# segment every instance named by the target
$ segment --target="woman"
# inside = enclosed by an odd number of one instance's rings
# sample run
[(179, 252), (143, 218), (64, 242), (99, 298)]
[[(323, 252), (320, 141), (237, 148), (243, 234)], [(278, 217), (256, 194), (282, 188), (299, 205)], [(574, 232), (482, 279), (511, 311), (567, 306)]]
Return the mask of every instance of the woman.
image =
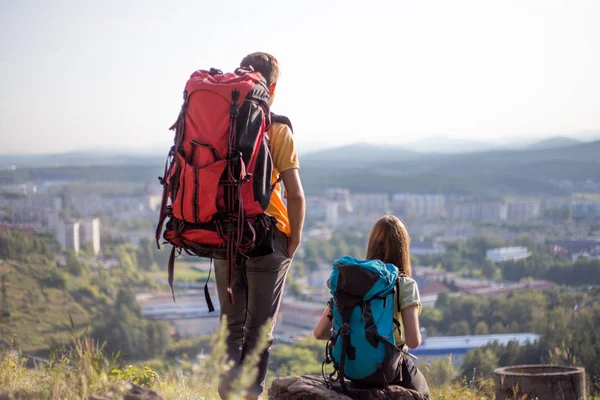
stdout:
[[(401, 328), (395, 331), (395, 343), (402, 350), (408, 353), (407, 346), (413, 349), (418, 347), (421, 342), (421, 338), (419, 322), (419, 315), (421, 311), (421, 303), (417, 284), (411, 277), (410, 255), (409, 251), (410, 239), (404, 224), (395, 216), (389, 215), (379, 219), (372, 228), (368, 242), (366, 260), (379, 260), (387, 264), (393, 264), (403, 274), (400, 278), (399, 289), (394, 304), (400, 304), (400, 312), (396, 308), (394, 318), (400, 322)], [(402, 371), (398, 371), (397, 380), (390, 383), (418, 391), (429, 396), (429, 391), (427, 383), (423, 375), (414, 364), (407, 354), (401, 365)], [(329, 340), (331, 336), (332, 323), (331, 319), (332, 311), (328, 305), (314, 330), (314, 336), (319, 340)]]

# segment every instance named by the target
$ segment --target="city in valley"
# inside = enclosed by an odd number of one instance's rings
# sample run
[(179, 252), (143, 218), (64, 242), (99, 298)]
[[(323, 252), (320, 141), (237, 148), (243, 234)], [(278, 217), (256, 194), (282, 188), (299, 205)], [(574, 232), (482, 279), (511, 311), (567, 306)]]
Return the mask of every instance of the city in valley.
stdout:
[[(411, 234), (411, 250), (414, 273), (426, 313), (450, 298), (472, 295), (491, 300), (513, 293), (548, 290), (559, 285), (580, 286), (587, 281), (598, 284), (599, 276), (565, 278), (565, 272), (549, 265), (549, 260), (565, 268), (578, 268), (600, 258), (600, 182), (592, 179), (593, 173), (558, 179), (524, 171), (535, 187), (520, 189), (521, 177), (483, 174), (473, 170), (474, 187), (466, 191), (465, 177), (450, 172), (458, 156), (446, 156), (450, 171), (446, 174), (438, 171), (435, 181), (424, 177), (424, 185), (411, 184), (405, 173), (383, 173), (372, 183), (372, 176), (354, 169), (340, 161), (341, 173), (355, 177), (347, 186), (333, 174), (325, 179), (328, 184), (312, 183), (311, 176), (323, 175), (317, 172), (327, 153), (306, 156), (307, 194), (307, 211), (305, 235), (289, 276), (275, 334), (277, 346), (292, 343), (310, 335), (330, 295), (326, 285), (335, 258), (347, 254), (362, 257), (370, 227), (379, 216), (391, 213), (402, 218)], [(151, 176), (158, 169), (149, 158), (145, 169), (133, 165), (78, 165), (76, 174), (63, 174), (60, 166), (38, 172), (40, 168), (11, 165), (0, 172), (0, 233), (15, 232), (28, 236), (45, 235), (53, 240), (57, 267), (64, 268), (73, 254), (91, 270), (108, 272), (121, 268), (124, 258), (113, 250), (117, 244), (126, 245), (136, 256), (131, 259), (152, 283), (134, 288), (143, 317), (148, 320), (166, 321), (177, 338), (192, 338), (211, 334), (219, 325), (219, 306), (213, 314), (208, 312), (203, 290), (206, 283), (214, 301), (219, 303), (209, 260), (184, 255), (177, 258), (175, 269), (175, 303), (168, 288), (166, 269), (170, 247), (156, 248), (154, 236), (162, 188)], [(425, 342), (415, 353), (428, 361), (451, 354), (455, 365), (460, 366), (467, 351), (494, 342), (506, 343), (513, 341), (524, 344), (539, 339), (538, 333), (478, 324), (476, 328), (454, 325), (443, 331), (434, 324), (423, 323)], [(426, 163), (417, 155), (413, 155), (412, 165)], [(486, 178), (495, 191), (487, 192)], [(494, 157), (494, 151), (481, 156)], [(434, 159), (433, 166), (443, 161)]]

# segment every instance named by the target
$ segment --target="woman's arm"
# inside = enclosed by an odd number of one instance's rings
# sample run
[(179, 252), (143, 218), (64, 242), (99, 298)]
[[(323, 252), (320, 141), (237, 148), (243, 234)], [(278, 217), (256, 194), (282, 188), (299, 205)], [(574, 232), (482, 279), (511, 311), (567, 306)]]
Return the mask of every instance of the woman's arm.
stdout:
[(331, 314), (329, 307), (327, 307), (324, 311), (313, 332), (314, 336), (317, 340), (329, 340), (331, 337), (331, 333), (332, 323), (328, 316)]
[(401, 312), (403, 325), (404, 329), (405, 339), (406, 344), (412, 349), (416, 348), (420, 345), (421, 341), (421, 337), (419, 321), (418, 314), (418, 305), (414, 305), (404, 308)]

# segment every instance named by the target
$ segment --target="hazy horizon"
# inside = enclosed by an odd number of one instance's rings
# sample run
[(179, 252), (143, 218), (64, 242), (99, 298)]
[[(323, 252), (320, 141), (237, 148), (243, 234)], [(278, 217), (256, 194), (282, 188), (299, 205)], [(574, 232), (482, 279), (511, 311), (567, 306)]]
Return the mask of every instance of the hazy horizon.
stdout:
[[(490, 142), (455, 139), (431, 136), (414, 142), (403, 144), (387, 144), (372, 142), (367, 140), (344, 143), (338, 145), (300, 142), (299, 151), (301, 155), (319, 152), (321, 150), (327, 150), (349, 146), (366, 145), (378, 147), (389, 147), (426, 154), (428, 153), (453, 154), (509, 150), (525, 150), (549, 140), (562, 139), (573, 140), (573, 144), (582, 144), (600, 141), (600, 130), (596, 131), (588, 131), (573, 135), (564, 135), (558, 134), (538, 137)], [(94, 154), (108, 156), (112, 153), (115, 157), (126, 156), (136, 156), (147, 157), (164, 156), (172, 144), (168, 139), (163, 143), (156, 143), (140, 148), (114, 147), (85, 147), (53, 152), (31, 152), (27, 153), (7, 152), (0, 151), (0, 157), (15, 157), (67, 155), (71, 154), (76, 155)], [(565, 146), (559, 143), (557, 147)]]
[(329, 147), (360, 142), (410, 147), (412, 143), (441, 138), (498, 145), (520, 141), (533, 142), (555, 136), (575, 136), (600, 130), (600, 38), (600, 3), (590, 0), (568, 2), (536, 0), (491, 3), (466, 0), (449, 3), (439, 0), (427, 3), (376, 1), (366, 7), (359, 1), (323, 3), (313, 0), (297, 4), (265, 1), (208, 3), (144, 1), (91, 3), (65, 0), (41, 4), (32, 0), (0, 5), (0, 83), (4, 91), (0, 103), (0, 130), (3, 140), (0, 154), (50, 154), (99, 148), (136, 150), (167, 145), (172, 134), (167, 130), (177, 115), (185, 80), (195, 69), (215, 67), (231, 71), (245, 54), (254, 51), (269, 51), (280, 60), (282, 73), (273, 110), (292, 118), (299, 147), (306, 153), (320, 146)]

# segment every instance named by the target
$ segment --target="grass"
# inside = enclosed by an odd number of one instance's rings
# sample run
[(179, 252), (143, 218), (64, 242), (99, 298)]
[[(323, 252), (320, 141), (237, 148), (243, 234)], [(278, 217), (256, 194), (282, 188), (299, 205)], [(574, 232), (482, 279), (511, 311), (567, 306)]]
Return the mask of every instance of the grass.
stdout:
[[(193, 374), (168, 373), (162, 376), (147, 366), (124, 365), (119, 355), (109, 358), (103, 352), (104, 346), (93, 341), (87, 333), (79, 337), (75, 331), (71, 330), (71, 345), (66, 353), (52, 355), (50, 364), (38, 366), (32, 370), (26, 368), (25, 359), (20, 359), (11, 351), (0, 355), (0, 395), (16, 396), (21, 395), (29, 395), (37, 399), (67, 400), (84, 399), (90, 396), (108, 396), (112, 398), (122, 398), (133, 384), (150, 388), (162, 394), (166, 399), (183, 400), (218, 399), (217, 389), (220, 379), (226, 376), (232, 382), (230, 399), (234, 400), (243, 399), (247, 393), (247, 389), (255, 377), (260, 354), (266, 345), (266, 341), (257, 345), (257, 350), (248, 356), (239, 374), (233, 374), (232, 366), (226, 362), (226, 320), (212, 337), (211, 342), (212, 354), (201, 363)], [(261, 336), (267, 338), (266, 331)], [(70, 327), (74, 328), (73, 320)]]
[[(217, 388), (221, 379), (225, 377), (232, 382), (231, 388), (235, 389), (230, 398), (234, 400), (243, 399), (246, 394), (246, 389), (254, 379), (259, 355), (266, 343), (259, 344), (257, 351), (247, 357), (246, 362), (239, 373), (231, 378), (232, 366), (226, 362), (225, 338), (226, 334), (226, 321), (211, 338), (211, 355), (189, 373), (167, 373), (160, 375), (147, 365), (136, 366), (123, 364), (118, 355), (111, 358), (106, 357), (103, 351), (103, 346), (95, 342), (86, 334), (79, 336), (72, 329), (71, 334), (71, 346), (67, 352), (53, 355), (49, 364), (32, 369), (26, 368), (24, 359), (20, 359), (10, 352), (0, 355), (0, 397), (7, 396), (29, 395), (36, 399), (67, 400), (84, 399), (90, 396), (106, 396), (116, 399), (122, 398), (133, 384), (150, 388), (158, 392), (167, 400), (207, 400), (219, 398)], [(494, 399), (494, 384), (490, 379), (478, 381), (446, 383), (438, 387), (431, 388), (431, 400), (483, 400)], [(590, 398), (590, 400), (600, 400), (600, 398)]]
[(495, 390), (493, 380), (483, 380), (479, 382), (466, 382), (448, 383), (438, 387), (431, 388), (431, 400), (488, 400), (495, 399)]

